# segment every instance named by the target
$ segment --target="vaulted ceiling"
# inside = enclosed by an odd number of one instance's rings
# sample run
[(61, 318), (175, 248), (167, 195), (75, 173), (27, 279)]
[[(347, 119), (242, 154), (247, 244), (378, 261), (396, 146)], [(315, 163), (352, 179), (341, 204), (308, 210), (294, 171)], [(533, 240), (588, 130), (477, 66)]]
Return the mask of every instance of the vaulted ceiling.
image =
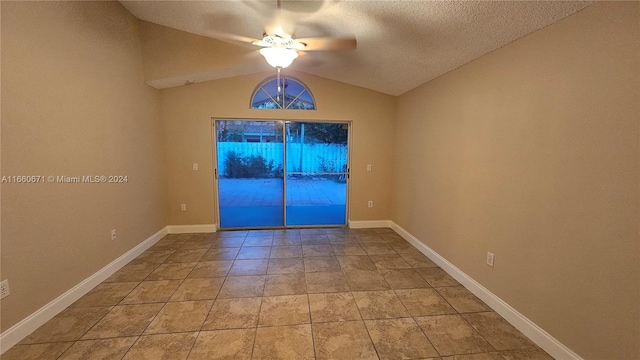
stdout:
[[(295, 60), (291, 68), (300, 71), (393, 95), (399, 95), (460, 66), (578, 11), (589, 5), (592, 1), (348, 1), (327, 0), (323, 1), (282, 1), (280, 15), (295, 23), (294, 37), (355, 35), (358, 49), (326, 52), (309, 52)], [(238, 58), (213, 77), (228, 77), (265, 70), (264, 59), (249, 45), (234, 40), (236, 35), (242, 37), (261, 38), (266, 24), (273, 20), (276, 9), (276, 1), (241, 0), (237, 1), (120, 1), (133, 15), (142, 20), (182, 31), (224, 41), (238, 47)], [(176, 86), (175, 82), (156, 82), (155, 87)], [(221, 44), (221, 51), (228, 51), (228, 44)]]

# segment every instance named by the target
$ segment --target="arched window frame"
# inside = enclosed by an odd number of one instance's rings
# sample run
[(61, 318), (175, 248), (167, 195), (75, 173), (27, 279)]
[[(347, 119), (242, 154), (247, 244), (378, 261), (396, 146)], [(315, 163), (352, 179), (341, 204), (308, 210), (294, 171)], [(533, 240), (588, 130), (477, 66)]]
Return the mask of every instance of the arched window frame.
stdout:
[[(268, 91), (269, 84), (273, 87), (277, 87), (277, 76), (270, 76), (261, 81), (255, 88), (252, 94), (249, 105), (251, 109), (269, 110), (273, 109), (280, 110), (316, 110), (316, 104), (314, 96), (309, 87), (300, 80), (296, 78), (288, 76), (280, 76), (282, 83), (291, 82), (298, 84), (303, 89), (290, 97), (291, 101), (285, 102), (287, 95), (286, 90), (287, 86), (282, 86), (283, 95), (281, 99), (277, 99), (277, 94), (273, 94)], [(268, 97), (261, 101), (269, 100), (273, 104), (277, 107), (255, 107), (256, 101), (256, 97), (261, 91)], [(310, 104), (311, 108), (301, 108), (293, 107), (298, 101)], [(310, 101), (300, 99), (305, 93), (309, 95)]]

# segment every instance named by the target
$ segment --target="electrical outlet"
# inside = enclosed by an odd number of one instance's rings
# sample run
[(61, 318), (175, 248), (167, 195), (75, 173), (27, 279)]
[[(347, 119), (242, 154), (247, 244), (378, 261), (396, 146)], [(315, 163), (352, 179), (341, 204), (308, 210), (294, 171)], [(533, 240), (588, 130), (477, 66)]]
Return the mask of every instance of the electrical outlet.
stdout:
[(3, 281), (0, 284), (0, 299), (5, 298), (5, 297), (10, 295), (10, 292), (8, 279)]
[(116, 231), (116, 229), (112, 229), (114, 230), (111, 230), (111, 239), (112, 241), (116, 240), (117, 236)]
[(490, 252), (487, 252), (486, 263), (487, 265), (492, 267), (494, 266), (494, 262), (495, 254)]
[(186, 204), (181, 204), (181, 205), (180, 208), (181, 206), (181, 211), (186, 211)]
[(193, 163), (192, 165), (192, 169), (193, 171), (197, 171), (199, 166), (198, 167), (198, 163)]
[(372, 165), (370, 164), (368, 164), (366, 168), (367, 172), (371, 172), (372, 170)]
[(373, 208), (374, 206), (374, 202), (370, 200), (369, 202), (368, 200), (368, 208)]

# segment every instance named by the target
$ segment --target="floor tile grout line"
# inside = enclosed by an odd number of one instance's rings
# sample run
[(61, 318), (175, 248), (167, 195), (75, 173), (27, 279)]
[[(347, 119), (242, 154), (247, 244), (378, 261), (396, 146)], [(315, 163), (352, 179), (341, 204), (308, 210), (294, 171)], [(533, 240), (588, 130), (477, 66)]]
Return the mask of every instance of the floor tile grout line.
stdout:
[(313, 324), (311, 312), (311, 303), (308, 292), (306, 295), (307, 300), (307, 304), (309, 320), (309, 326), (311, 333), (312, 347), (314, 355), (314, 359), (317, 359), (317, 354), (315, 340)]

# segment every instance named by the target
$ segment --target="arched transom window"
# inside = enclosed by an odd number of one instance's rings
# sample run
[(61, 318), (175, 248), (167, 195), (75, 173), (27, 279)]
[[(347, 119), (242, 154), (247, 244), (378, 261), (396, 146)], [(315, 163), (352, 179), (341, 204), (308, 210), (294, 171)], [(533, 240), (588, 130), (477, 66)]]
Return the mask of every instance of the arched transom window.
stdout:
[[(253, 92), (251, 103), (251, 109), (285, 109), (308, 110), (316, 110), (315, 103), (313, 96), (308, 88), (301, 82), (289, 77), (269, 77), (260, 83)], [(280, 86), (278, 86), (278, 79), (280, 82)]]

